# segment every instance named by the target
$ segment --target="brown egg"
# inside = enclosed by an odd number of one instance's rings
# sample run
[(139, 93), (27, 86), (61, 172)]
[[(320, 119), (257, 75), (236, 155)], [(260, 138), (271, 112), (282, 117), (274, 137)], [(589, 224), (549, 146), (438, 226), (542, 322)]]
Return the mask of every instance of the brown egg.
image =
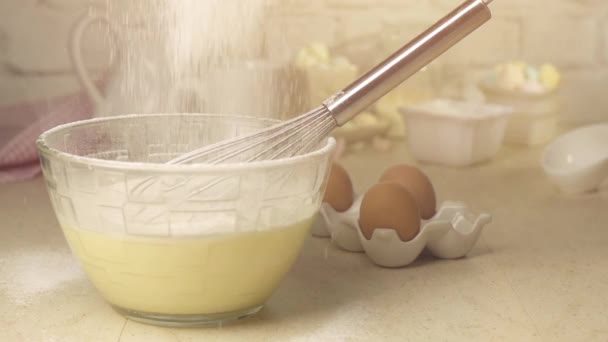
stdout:
[(349, 175), (345, 169), (337, 163), (333, 163), (324, 197), (323, 202), (327, 203), (335, 210), (339, 212), (343, 212), (349, 209), (352, 205), (354, 201), (354, 192), (352, 183)]
[(428, 220), (434, 216), (436, 212), (436, 198), (434, 188), (428, 176), (416, 167), (403, 164), (397, 165), (391, 167), (384, 172), (379, 181), (393, 181), (401, 184), (413, 195), (417, 202), (422, 219)]
[(401, 241), (409, 241), (416, 237), (420, 230), (421, 222), (419, 210), (416, 201), (406, 188), (395, 182), (383, 182), (375, 185), (367, 191), (362, 200), (360, 209), (359, 222), (360, 227), (363, 234), (368, 240), (372, 237), (373, 231), (378, 228), (391, 229), (396, 230)]

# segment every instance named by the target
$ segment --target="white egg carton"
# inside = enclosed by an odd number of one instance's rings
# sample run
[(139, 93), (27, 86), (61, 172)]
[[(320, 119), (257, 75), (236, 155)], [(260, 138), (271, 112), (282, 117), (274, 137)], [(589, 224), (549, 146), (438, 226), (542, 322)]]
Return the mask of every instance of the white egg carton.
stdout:
[(414, 262), (426, 247), (434, 256), (443, 259), (454, 259), (461, 258), (467, 255), (477, 242), (484, 226), (491, 222), (491, 215), (484, 213), (477, 215), (472, 214), (464, 203), (447, 201), (442, 204), (433, 218), (423, 222), (420, 232), (413, 240), (406, 242), (401, 241), (396, 231), (392, 229), (375, 229), (370, 240), (363, 236), (358, 222), (360, 205), (362, 200), (362, 196), (358, 196), (350, 209), (342, 213), (336, 211), (326, 203), (322, 205), (319, 216), (313, 227), (312, 234), (318, 237), (330, 237), (335, 244), (342, 249), (352, 252), (365, 252), (375, 264), (385, 267), (404, 267)]

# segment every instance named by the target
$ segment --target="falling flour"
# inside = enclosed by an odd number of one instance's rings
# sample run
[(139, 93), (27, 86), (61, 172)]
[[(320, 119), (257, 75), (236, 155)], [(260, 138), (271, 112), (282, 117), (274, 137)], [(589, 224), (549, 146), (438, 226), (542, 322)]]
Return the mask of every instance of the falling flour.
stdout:
[(107, 2), (110, 21), (118, 22), (120, 27), (129, 27), (122, 37), (118, 55), (120, 59), (119, 78), (120, 95), (143, 109), (137, 112), (199, 112), (271, 117), (281, 119), (287, 114), (297, 113), (307, 106), (296, 76), (288, 61), (278, 62), (272, 60), (265, 48), (269, 43), (267, 34), (270, 5), (277, 0), (221, 0), (137, 1), (121, 4), (114, 0)]

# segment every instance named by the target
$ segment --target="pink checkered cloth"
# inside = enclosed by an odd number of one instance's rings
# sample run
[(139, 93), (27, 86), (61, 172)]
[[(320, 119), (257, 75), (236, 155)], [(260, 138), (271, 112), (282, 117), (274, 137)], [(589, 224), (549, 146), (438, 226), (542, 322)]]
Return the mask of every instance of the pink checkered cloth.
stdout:
[(0, 124), (3, 116), (20, 116), (31, 117), (33, 121), (14, 136), (5, 144), (0, 147), (0, 184), (27, 180), (36, 177), (41, 171), (37, 149), (35, 143), (36, 139), (45, 131), (58, 125), (74, 121), (90, 118), (94, 109), (92, 103), (84, 93), (77, 94), (55, 98), (34, 103), (28, 103), (3, 107), (0, 107)]

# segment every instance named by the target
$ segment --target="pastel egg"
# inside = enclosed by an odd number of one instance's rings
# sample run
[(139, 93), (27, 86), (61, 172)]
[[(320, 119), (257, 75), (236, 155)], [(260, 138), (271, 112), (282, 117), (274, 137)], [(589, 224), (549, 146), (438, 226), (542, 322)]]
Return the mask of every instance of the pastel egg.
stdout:
[(527, 80), (533, 82), (538, 82), (540, 78), (540, 74), (538, 70), (535, 68), (530, 66), (526, 68), (526, 72), (525, 70)]
[(335, 210), (339, 212), (344, 212), (350, 208), (354, 201), (354, 191), (351, 179), (347, 171), (343, 167), (336, 163), (334, 163), (331, 169), (324, 197), (323, 202), (328, 204)]
[(540, 67), (540, 81), (546, 88), (550, 89), (554, 89), (558, 87), (561, 81), (561, 76), (559, 72), (555, 66), (548, 64), (546, 64)]

